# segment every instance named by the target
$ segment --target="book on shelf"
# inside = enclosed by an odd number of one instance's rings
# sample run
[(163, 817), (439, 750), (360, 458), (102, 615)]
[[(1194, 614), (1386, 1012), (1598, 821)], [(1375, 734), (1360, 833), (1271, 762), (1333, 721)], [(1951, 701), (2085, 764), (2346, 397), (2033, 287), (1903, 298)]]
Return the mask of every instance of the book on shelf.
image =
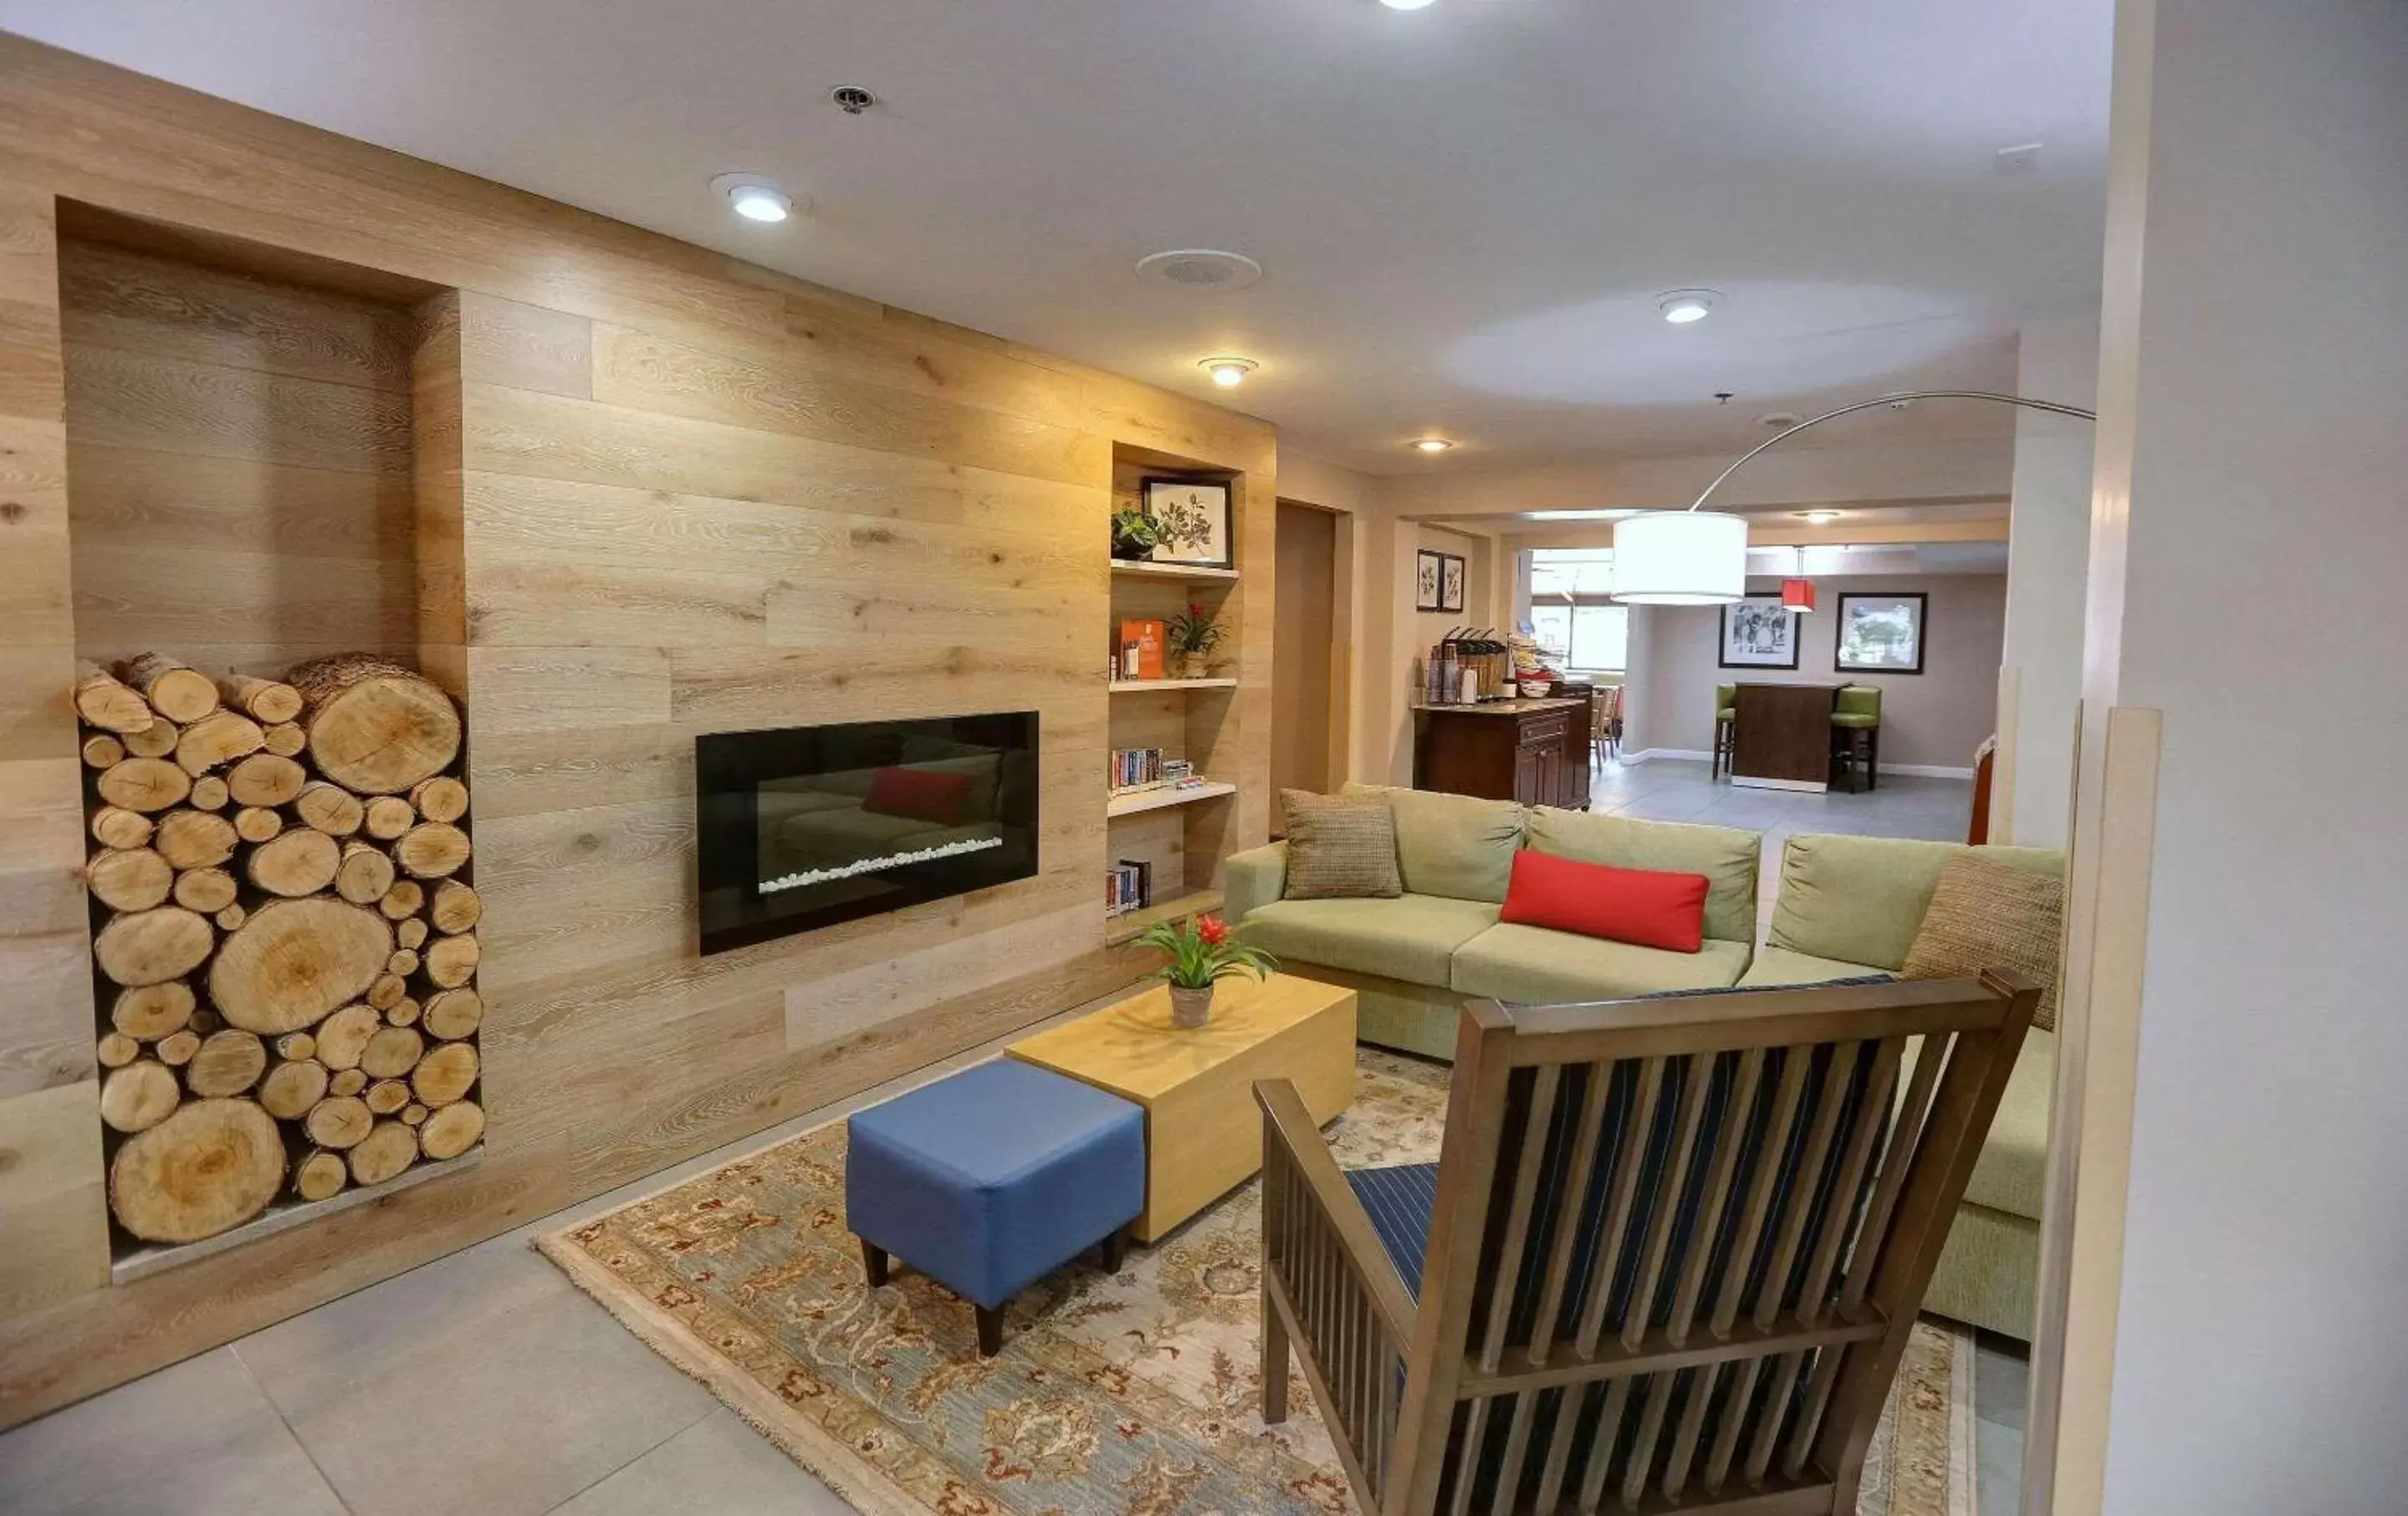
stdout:
[(1107, 919), (1149, 907), (1153, 902), (1151, 884), (1151, 864), (1147, 861), (1122, 859), (1107, 873)]
[(1123, 679), (1160, 679), (1166, 676), (1167, 623), (1162, 618), (1124, 618), (1119, 625), (1119, 677)]
[(1111, 787), (1115, 793), (1159, 787), (1170, 781), (1165, 765), (1184, 760), (1168, 759), (1161, 747), (1112, 749), (1110, 772)]

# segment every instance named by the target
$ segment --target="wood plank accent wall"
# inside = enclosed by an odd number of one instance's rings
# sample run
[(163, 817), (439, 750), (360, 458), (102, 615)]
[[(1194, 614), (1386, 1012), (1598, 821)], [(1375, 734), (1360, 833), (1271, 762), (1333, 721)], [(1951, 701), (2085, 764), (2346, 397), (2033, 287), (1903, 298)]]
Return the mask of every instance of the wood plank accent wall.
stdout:
[(409, 313), (404, 308), (209, 269), (189, 263), (68, 237), (60, 246), (76, 640), (82, 656), (108, 664), (154, 648), (202, 667), (270, 674), (307, 657), (353, 649), (413, 657), (416, 642)]
[[(21, 1421), (1130, 981), (1145, 958), (1102, 947), (1105, 523), (1116, 442), (1243, 472), (1244, 672), (1209, 761), (1253, 791), (1225, 807), (1237, 846), (1264, 833), (1276, 438), (1267, 425), (1036, 352), (830, 291), (462, 175), (8, 37), (0, 41), (0, 1425)], [(466, 695), (485, 921), (487, 1161), (457, 1176), (124, 1287), (108, 1284), (75, 734), (67, 705), (79, 588), (96, 608), (132, 558), (85, 556), (81, 519), (212, 525), (314, 469), (348, 505), (323, 518), (373, 604), (337, 595), (255, 645), (310, 645), (338, 609), (400, 640), (389, 482), (411, 484), (417, 645), (429, 671)], [(998, 889), (705, 960), (695, 953), (691, 739), (701, 730), (1032, 706), (1042, 714), (1045, 830), (1039, 875)], [(362, 292), (451, 290), (417, 307), (397, 368), (388, 318), (365, 316), (344, 351), (281, 349), (266, 373), (114, 298), (160, 270), (74, 248), (63, 343), (58, 219), (62, 203), (284, 251), (295, 283), (329, 263), (362, 271)], [(189, 396), (247, 386), (317, 397), (365, 364), (352, 406), (413, 423), (413, 449), (225, 455), (119, 375), (137, 364)], [(69, 457), (62, 423), (67, 383), (122, 405), (124, 429)], [(253, 298), (186, 273), (185, 295)], [(221, 649), (246, 647), (240, 628), (204, 621)]]

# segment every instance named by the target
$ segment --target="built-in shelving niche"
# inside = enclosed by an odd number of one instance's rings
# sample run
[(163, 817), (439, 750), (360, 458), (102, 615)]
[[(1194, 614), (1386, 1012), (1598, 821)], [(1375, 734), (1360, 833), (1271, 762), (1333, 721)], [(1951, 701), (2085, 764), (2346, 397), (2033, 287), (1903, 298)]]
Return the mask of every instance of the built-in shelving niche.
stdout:
[[(1219, 908), (1222, 866), (1234, 846), (1236, 779), (1240, 772), (1238, 709), (1245, 585), (1239, 570), (1114, 561), (1111, 578), (1111, 620), (1099, 653), (1107, 656), (1124, 617), (1170, 617), (1194, 605), (1220, 618), (1227, 633), (1211, 657), (1211, 678), (1194, 682), (1166, 681), (1154, 688), (1114, 682), (1109, 713), (1111, 748), (1162, 747), (1169, 757), (1189, 758), (1208, 784), (1202, 791), (1186, 795), (1107, 797), (1107, 861), (1143, 860), (1152, 865), (1154, 908), (1107, 921), (1107, 941), (1125, 941), (1151, 923)], [(1250, 519), (1243, 474), (1189, 458), (1127, 444), (1114, 445), (1113, 509), (1137, 503), (1143, 477), (1171, 474), (1226, 482), (1231, 487), (1232, 561), (1242, 563), (1249, 529), (1269, 528)]]
[[(452, 293), (421, 281), (63, 201), (58, 208), (74, 617), (79, 656), (109, 667), (145, 650), (165, 654), (205, 671), (276, 676), (296, 662), (335, 652), (371, 652), (422, 671), (466, 709), (465, 614), (459, 545), (459, 340)], [(147, 1244), (113, 1225), (114, 1278), (123, 1283), (474, 1163), (481, 1143), (440, 1163), (422, 1157), (392, 1177), (310, 1203), (286, 1184), (263, 1214), (202, 1240)], [(95, 1038), (108, 1033), (117, 987), (95, 975)], [(278, 1122), (292, 1162), (310, 1150), (297, 1120)], [(111, 1162), (129, 1136), (109, 1129), (103, 1136)], [(207, 1010), (206, 966), (188, 976)], [(158, 1043), (146, 1042), (139, 1060), (157, 1061)], [(94, 902), (95, 931), (109, 913)]]

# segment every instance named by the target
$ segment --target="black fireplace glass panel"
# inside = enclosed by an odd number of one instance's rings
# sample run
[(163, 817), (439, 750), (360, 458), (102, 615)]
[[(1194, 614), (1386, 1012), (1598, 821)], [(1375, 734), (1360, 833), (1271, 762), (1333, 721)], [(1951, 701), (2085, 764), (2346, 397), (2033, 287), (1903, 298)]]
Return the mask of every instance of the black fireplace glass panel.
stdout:
[(707, 954), (1026, 878), (1038, 873), (1039, 716), (1034, 711), (700, 735), (696, 738), (697, 841), (701, 950)]

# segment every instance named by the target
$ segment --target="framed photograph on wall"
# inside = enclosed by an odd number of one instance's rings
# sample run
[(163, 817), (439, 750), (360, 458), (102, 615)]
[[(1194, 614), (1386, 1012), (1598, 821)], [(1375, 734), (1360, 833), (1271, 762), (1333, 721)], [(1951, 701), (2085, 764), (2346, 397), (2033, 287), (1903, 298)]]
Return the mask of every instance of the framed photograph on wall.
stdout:
[(1417, 612), (1438, 612), (1440, 608), (1441, 555), (1430, 550), (1423, 549), (1416, 552), (1413, 605)]
[(1140, 498), (1145, 511), (1163, 536), (1151, 552), (1151, 561), (1188, 566), (1226, 569), (1234, 567), (1230, 526), (1230, 491), (1226, 482), (1151, 475), (1140, 481)]
[(1851, 673), (1922, 674), (1925, 658), (1924, 630), (1928, 599), (1925, 593), (1842, 593), (1838, 596), (1835, 671)]
[(1467, 564), (1464, 556), (1439, 552), (1436, 556), (1440, 560), (1440, 601), (1438, 609), (1445, 613), (1461, 614), (1465, 608)]
[(1748, 594), (1740, 600), (1722, 606), (1719, 666), (1725, 669), (1796, 670), (1799, 667), (1798, 616), (1784, 607), (1779, 594)]

